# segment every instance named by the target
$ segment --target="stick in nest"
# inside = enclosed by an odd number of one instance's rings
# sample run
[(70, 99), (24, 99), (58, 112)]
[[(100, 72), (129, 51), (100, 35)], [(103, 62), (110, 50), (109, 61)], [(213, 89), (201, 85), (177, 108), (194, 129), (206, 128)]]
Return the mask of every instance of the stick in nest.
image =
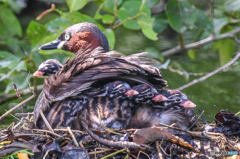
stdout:
[[(16, 93), (16, 95), (20, 100), (22, 103), (22, 98), (19, 92), (18, 91), (17, 87), (15, 83), (12, 83), (13, 86)], [(22, 107), (21, 105), (22, 109), (22, 113), (24, 113), (23, 105)]]
[(134, 150), (147, 150), (151, 149), (150, 147), (144, 144), (142, 144), (140, 145), (133, 142), (121, 141), (122, 142), (115, 141), (115, 142), (113, 141), (102, 138), (101, 138), (97, 135), (92, 132), (88, 127), (85, 121), (81, 120), (81, 123), (84, 129), (88, 132), (90, 136), (96, 140), (98, 142), (106, 146), (115, 148), (120, 149), (129, 148), (127, 149)]
[(32, 96), (31, 96), (20, 103), (11, 109), (9, 110), (0, 117), (0, 121), (6, 117), (8, 115), (21, 106), (31, 100), (36, 97), (36, 94), (31, 87), (29, 88), (32, 93)]

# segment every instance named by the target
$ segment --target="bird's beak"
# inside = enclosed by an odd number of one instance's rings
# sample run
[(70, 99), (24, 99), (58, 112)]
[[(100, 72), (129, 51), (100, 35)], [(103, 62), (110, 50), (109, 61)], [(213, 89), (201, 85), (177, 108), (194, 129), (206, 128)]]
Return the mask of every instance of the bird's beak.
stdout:
[(136, 90), (130, 89), (132, 90), (128, 90), (125, 94), (126, 95), (129, 97), (134, 96), (139, 94)]
[(160, 94), (156, 96), (152, 99), (152, 100), (156, 102), (159, 102), (168, 101), (170, 100), (166, 97)]
[(189, 100), (181, 104), (178, 105), (185, 107), (186, 108), (192, 108), (196, 107), (196, 104), (195, 104)]
[(33, 75), (34, 77), (41, 76), (45, 73), (41, 71), (36, 71)]
[(48, 50), (57, 49), (61, 49), (64, 43), (64, 41), (61, 41), (57, 39), (55, 40), (50, 42), (43, 45), (38, 49), (41, 50)]

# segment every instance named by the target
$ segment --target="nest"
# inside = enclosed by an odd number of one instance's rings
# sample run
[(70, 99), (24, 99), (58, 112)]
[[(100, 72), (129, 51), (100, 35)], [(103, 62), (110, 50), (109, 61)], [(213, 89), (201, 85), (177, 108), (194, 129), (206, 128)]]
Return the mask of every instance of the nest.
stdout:
[[(8, 128), (1, 131), (0, 144), (0, 157), (5, 158), (18, 157), (22, 159), (30, 158), (35, 159), (41, 158), (50, 159), (58, 158), (62, 159), (73, 158), (83, 158), (81, 159), (96, 158), (117, 158), (121, 159), (128, 158), (138, 158), (142, 159), (147, 158), (161, 159), (166, 158), (222, 158), (227, 156), (233, 158), (238, 158), (238, 152), (240, 148), (239, 136), (230, 134), (230, 130), (222, 132), (208, 132), (204, 130), (211, 128), (218, 131), (221, 126), (225, 125), (212, 123), (204, 124), (201, 122), (197, 122), (195, 126), (191, 131), (183, 130), (176, 128), (172, 125), (164, 125), (159, 122), (159, 126), (140, 129), (114, 130), (106, 129), (101, 132), (92, 131), (83, 120), (82, 123), (86, 131), (73, 130), (69, 127), (60, 129), (47, 130), (35, 129), (32, 115), (28, 114), (27, 116), (22, 118), (17, 124), (11, 124)], [(176, 131), (180, 133), (174, 135), (171, 133)]]
[[(238, 154), (240, 149), (239, 134), (240, 136), (240, 118), (227, 110), (221, 110), (216, 115), (212, 123), (206, 122), (202, 117), (203, 111), (197, 119), (193, 126), (188, 130), (184, 130), (177, 128), (173, 125), (165, 125), (160, 123), (153, 127), (139, 129), (113, 130), (107, 128), (103, 125), (100, 126), (106, 131), (95, 131), (88, 127), (85, 121), (81, 120), (84, 131), (77, 130), (73, 130), (69, 127), (60, 129), (52, 129), (50, 125), (48, 126), (48, 130), (36, 129), (33, 121), (33, 117), (32, 113), (19, 114), (15, 116), (22, 116), (21, 120), (16, 124), (12, 123), (9, 127), (1, 131), (0, 132), (0, 158), (13, 159), (11, 158), (30, 159), (73, 159), (77, 158), (86, 159), (95, 159), (100, 158), (104, 159), (108, 158), (123, 159), (133, 159), (138, 158), (143, 159), (184, 158), (195, 159), (199, 158), (204, 159), (218, 158), (220, 159), (225, 157), (234, 158), (239, 158)], [(0, 120), (25, 103), (35, 97), (35, 92), (32, 90), (33, 95), (10, 110), (0, 117)], [(44, 124), (48, 125), (47, 120)], [(199, 121), (201, 117), (203, 122)]]

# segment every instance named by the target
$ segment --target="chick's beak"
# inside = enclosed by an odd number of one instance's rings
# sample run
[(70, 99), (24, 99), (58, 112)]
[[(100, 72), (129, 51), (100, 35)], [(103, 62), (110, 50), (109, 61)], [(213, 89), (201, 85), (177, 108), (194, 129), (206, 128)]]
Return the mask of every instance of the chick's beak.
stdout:
[(38, 49), (41, 50), (48, 50), (57, 49), (61, 49), (64, 42), (65, 41), (61, 41), (57, 39), (55, 40), (50, 42), (43, 45)]
[(185, 107), (186, 108), (192, 108), (196, 107), (196, 104), (195, 104), (189, 100), (181, 104), (178, 105)]
[(125, 94), (126, 95), (129, 97), (134, 96), (139, 94), (136, 90), (130, 89), (132, 90), (128, 90)]
[(152, 99), (152, 100), (156, 102), (161, 102), (170, 100), (168, 98), (160, 94), (156, 96)]
[(36, 71), (33, 75), (34, 77), (41, 76), (45, 73), (41, 71)]

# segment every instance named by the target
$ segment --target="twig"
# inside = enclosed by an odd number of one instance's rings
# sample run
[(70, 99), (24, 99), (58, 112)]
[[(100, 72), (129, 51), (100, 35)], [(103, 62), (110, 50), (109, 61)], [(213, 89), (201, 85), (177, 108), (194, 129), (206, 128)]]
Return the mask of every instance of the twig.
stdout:
[(141, 153), (142, 153), (148, 157), (148, 159), (151, 159), (148, 154), (142, 151), (139, 151), (137, 158), (137, 159), (141, 159), (139, 158), (140, 154)]
[(3, 119), (12, 112), (24, 104), (36, 97), (36, 95), (34, 91), (30, 88), (29, 88), (32, 93), (33, 93), (32, 96), (31, 96), (20, 103), (8, 111), (0, 117), (0, 121)]
[(231, 60), (226, 64), (209, 73), (202, 77), (194, 80), (176, 89), (178, 90), (182, 90), (191, 86), (202, 81), (203, 81), (219, 72), (226, 68), (230, 66), (240, 57), (240, 53), (236, 53), (238, 54)]
[[(20, 119), (15, 116), (14, 115), (10, 113), (11, 116), (17, 120), (20, 121)], [(5, 109), (5, 112), (9, 111)]]
[(104, 149), (104, 147), (102, 151), (96, 151), (87, 153), (90, 155), (93, 155), (107, 152), (113, 151), (113, 149)]
[(75, 136), (69, 126), (67, 128), (69, 132), (69, 133), (71, 136), (75, 145), (77, 146), (75, 147), (79, 147), (79, 145), (75, 137)]
[(47, 156), (50, 151), (55, 150), (53, 148), (48, 150), (47, 150), (43, 158), (44, 159), (46, 159)]
[(34, 116), (33, 115), (33, 113), (28, 113), (30, 112), (26, 113), (15, 113), (15, 116), (22, 117)]
[(188, 130), (189, 130), (197, 123), (200, 118), (204, 113), (204, 111), (202, 111), (200, 115), (196, 120), (189, 128)]
[(92, 132), (88, 127), (85, 121), (81, 120), (82, 125), (87, 132), (88, 132), (90, 136), (100, 143), (106, 146), (113, 147), (118, 149), (129, 148), (131, 150), (149, 149), (150, 149), (150, 147), (146, 145), (142, 144), (140, 145), (133, 142), (123, 141), (115, 141), (115, 142), (113, 141), (102, 138), (101, 138), (97, 135)]
[(240, 32), (240, 27), (234, 30), (220, 35), (216, 37), (217, 36), (211, 35), (207, 38), (194, 43), (189, 44), (185, 45), (182, 47), (179, 46), (179, 45), (174, 48), (170, 49), (166, 51), (162, 52), (162, 55), (166, 57), (166, 56), (170, 56), (175, 54), (181, 51), (189, 49), (197, 48), (202, 46), (208, 43), (223, 39), (230, 38), (234, 38), (234, 35)]
[(58, 137), (62, 137), (63, 136), (59, 135), (54, 132), (47, 130), (35, 129), (31, 129), (29, 130), (42, 132), (48, 133), (54, 135)]
[[(70, 131), (79, 133), (83, 134), (85, 133), (79, 130), (72, 130)], [(54, 129), (54, 131), (69, 131), (66, 129)]]
[[(186, 73), (180, 70), (174, 69), (170, 66), (168, 66), (168, 70), (174, 73), (178, 73), (180, 75), (185, 75)], [(197, 76), (202, 76), (206, 74), (207, 73), (197, 73), (187, 72), (188, 75)]]
[[(16, 93), (16, 95), (20, 100), (22, 103), (22, 98), (19, 92), (18, 91), (17, 87), (15, 83), (12, 83), (13, 86)], [(23, 105), (22, 107), (21, 105), (22, 109), (22, 113), (24, 113)]]
[(106, 159), (119, 153), (126, 151), (126, 148), (122, 149), (113, 153), (110, 154), (101, 158), (102, 159)]
[[(0, 104), (5, 102), (9, 100), (17, 98), (16, 95), (16, 93), (13, 93), (9, 94), (0, 96)], [(23, 96), (27, 95), (31, 93), (31, 90), (27, 89), (25, 89), (18, 92)], [(43, 85), (39, 85), (36, 87), (36, 91), (41, 91), (43, 89)]]
[(160, 149), (159, 141), (157, 139), (155, 142), (158, 153), (158, 155), (159, 159), (163, 159), (163, 157), (162, 153)]
[(40, 114), (43, 120), (50, 131), (54, 132), (52, 128), (46, 118), (42, 111), (43, 110), (40, 110)]

